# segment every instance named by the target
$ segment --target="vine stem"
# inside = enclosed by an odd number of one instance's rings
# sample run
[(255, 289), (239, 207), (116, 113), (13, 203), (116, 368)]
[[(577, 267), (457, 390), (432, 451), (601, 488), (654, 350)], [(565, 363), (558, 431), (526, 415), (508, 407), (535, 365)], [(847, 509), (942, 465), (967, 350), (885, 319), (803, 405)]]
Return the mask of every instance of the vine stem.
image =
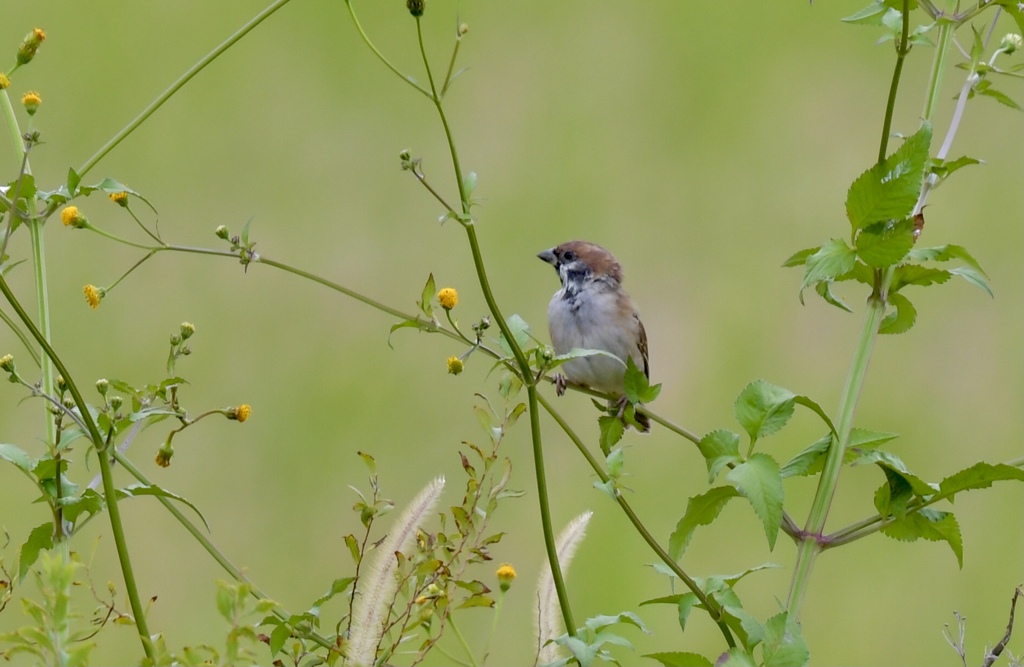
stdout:
[[(822, 550), (823, 531), (839, 481), (855, 413), (879, 327), (885, 314), (888, 288), (893, 276), (893, 267), (875, 271), (875, 287), (868, 301), (863, 325), (840, 400), (836, 425), (836, 437), (829, 448), (803, 534), (798, 541), (797, 558), (794, 567), (786, 609), (791, 620), (798, 621), (815, 560)], [(897, 94), (905, 58), (909, 50), (909, 22), (910, 0), (902, 0), (902, 31), (885, 111), (879, 149), (878, 164), (885, 161)]]
[(490, 312), (513, 353), (527, 392), (535, 473), (545, 548), (566, 631), (572, 637), (576, 637), (576, 626), (573, 618), (561, 568), (559, 562), (550, 512), (550, 502), (544, 462), (536, 380), (531, 371), (529, 362), (501, 312), (488, 280), (474, 223), (471, 214), (471, 202), (461, 167), (457, 147), (432, 75), (424, 44), (420, 16), (415, 16), (417, 35), (421, 55), (427, 74), (431, 93), (430, 97), (440, 118), (449, 148), (455, 178), (460, 196), (462, 215), (459, 220), (466, 232), (481, 290)]
[(276, 0), (259, 13), (201, 59), (174, 82), (137, 116), (116, 134), (84, 163), (77, 170), (79, 177), (83, 176), (89, 171), (104, 157), (144, 122), (182, 87), (214, 60), (272, 14), (291, 0)]
[(61, 374), (85, 424), (87, 431), (100, 460), (106, 504), (127, 594), (144, 652), (150, 661), (154, 660), (153, 646), (138, 591), (117, 504), (116, 490), (113, 485), (109, 462), (106, 456), (106, 442), (102, 436), (74, 379), (46, 338), (31, 319), (11, 290), (4, 277), (0, 274), (0, 290), (14, 309), (25, 326), (42, 349), (44, 358), (49, 358)]

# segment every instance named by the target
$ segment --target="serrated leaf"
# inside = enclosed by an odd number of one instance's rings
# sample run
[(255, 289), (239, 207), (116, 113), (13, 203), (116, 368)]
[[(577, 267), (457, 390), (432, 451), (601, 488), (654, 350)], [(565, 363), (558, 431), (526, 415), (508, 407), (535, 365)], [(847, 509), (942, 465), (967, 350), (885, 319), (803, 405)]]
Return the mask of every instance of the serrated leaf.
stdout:
[(472, 595), (465, 600), (455, 608), (489, 607), (495, 607), (495, 601), (490, 597), (486, 595)]
[(785, 425), (793, 414), (796, 395), (785, 389), (761, 380), (757, 380), (747, 385), (740, 393), (734, 404), (734, 412), (737, 420), (753, 441), (777, 432)]
[[(528, 324), (522, 317), (517, 314), (513, 314), (505, 320), (515, 340), (521, 349), (526, 348), (531, 339), (530, 328)], [(512, 349), (502, 332), (499, 341), (501, 349), (509, 356), (513, 355)]]
[(66, 183), (67, 189), (69, 194), (69, 198), (74, 197), (77, 189), (81, 181), (81, 177), (74, 168), (69, 168)]
[(622, 364), (624, 370), (626, 366), (618, 356), (604, 350), (579, 348), (573, 348), (566, 353), (553, 357), (548, 367), (550, 371), (565, 363), (573, 359), (594, 356), (604, 356), (613, 359)]
[(931, 125), (925, 121), (917, 132), (909, 137), (896, 151), (882, 162), (868, 169), (855, 180), (848, 191), (846, 206), (847, 215), (854, 231), (864, 228), (876, 223), (906, 218), (911, 213), (919, 195), (932, 134)]
[(739, 444), (740, 438), (738, 434), (725, 430), (716, 430), (704, 436), (698, 443), (698, 447), (705, 458), (709, 474), (709, 483), (713, 483), (718, 474), (722, 469), (730, 464), (739, 464), (742, 460), (739, 455)]
[(747, 498), (755, 512), (763, 522), (770, 550), (773, 550), (781, 523), (784, 493), (779, 465), (770, 455), (763, 453), (755, 453), (745, 462), (729, 471), (726, 478), (729, 483), (736, 487), (740, 494)]
[(832, 442), (832, 434), (828, 433), (822, 438), (814, 442), (795, 456), (780, 469), (780, 473), (783, 478), (795, 476), (804, 476), (817, 473), (822, 469), (826, 454)]
[(713, 488), (703, 494), (692, 497), (688, 500), (687, 507), (683, 517), (678, 521), (675, 529), (670, 536), (669, 553), (674, 560), (678, 560), (682, 556), (692, 537), (694, 530), (700, 525), (708, 525), (716, 519), (727, 502), (739, 494), (736, 488), (732, 486), (722, 486)]
[(882, 450), (872, 449), (858, 452), (857, 457), (852, 461), (853, 465), (877, 464), (880, 468), (897, 474), (907, 482), (915, 495), (923, 497), (934, 494), (937, 489), (925, 482), (914, 474), (910, 473), (903, 461), (896, 455)]
[(915, 264), (903, 264), (895, 269), (890, 289), (890, 295), (908, 285), (928, 286), (934, 284), (941, 284), (947, 282), (952, 275), (948, 270), (922, 266)]
[(320, 607), (335, 596), (345, 591), (355, 581), (355, 577), (336, 578), (332, 583), (330, 590), (316, 599), (311, 606), (311, 611), (314, 609), (318, 611), (312, 613), (318, 614)]
[(916, 247), (908, 254), (909, 258), (918, 261), (947, 261), (955, 259), (959, 259), (983, 274), (985, 274), (977, 260), (962, 246), (953, 244), (946, 245), (933, 247)]
[(713, 663), (707, 658), (699, 654), (687, 652), (661, 652), (657, 653), (646, 654), (641, 656), (655, 660), (665, 667), (713, 667)]
[(820, 281), (834, 279), (853, 270), (856, 262), (856, 254), (842, 239), (832, 239), (821, 247), (818, 251), (806, 258), (805, 265), (805, 274), (800, 291)]
[(271, 657), (275, 656), (283, 648), (284, 644), (291, 635), (291, 632), (289, 628), (286, 624), (281, 623), (275, 627), (270, 636), (269, 646), (271, 651)]
[(27, 573), (38, 558), (40, 552), (53, 548), (53, 522), (46, 522), (32, 530), (25, 542), (21, 546), (19, 555), (18, 578), (19, 582), (23, 581)]
[(783, 612), (768, 619), (764, 625), (764, 636), (762, 644), (763, 667), (801, 667), (807, 664), (809, 659), (809, 651), (801, 632), (799, 624), (790, 619), (788, 613)]
[(878, 268), (884, 268), (898, 263), (904, 259), (913, 246), (914, 242), (914, 228), (912, 219), (904, 219), (895, 224), (879, 223), (874, 224), (861, 230), (856, 239), (856, 251), (859, 258), (868, 266)]
[(881, 528), (881, 532), (887, 536), (897, 540), (909, 542), (921, 539), (932, 541), (946, 541), (956, 556), (961, 570), (963, 565), (963, 550), (961, 532), (955, 516), (951, 513), (924, 508), (907, 514), (904, 518), (895, 520), (886, 524)]
[(623, 421), (615, 416), (606, 415), (599, 417), (600, 438), (599, 442), (601, 450), (607, 457), (612, 448), (622, 439), (625, 428)]
[(966, 156), (962, 156), (956, 159), (947, 161), (933, 160), (930, 170), (937, 175), (940, 179), (944, 179), (956, 171), (967, 166), (982, 164), (980, 160)]
[(879, 334), (902, 334), (911, 329), (916, 321), (917, 311), (909, 300), (901, 294), (893, 292), (888, 295), (888, 303), (895, 308), (884, 317), (879, 327)]
[(990, 487), (993, 482), (1011, 480), (1024, 481), (1024, 471), (1016, 467), (1003, 464), (991, 464), (980, 462), (945, 478), (939, 484), (939, 494), (945, 497), (952, 502), (957, 492)]
[(651, 385), (645, 373), (639, 369), (631, 356), (626, 359), (626, 369), (624, 379), (624, 390), (627, 400), (634, 405), (638, 403), (648, 403), (654, 401), (660, 393), (662, 384)]

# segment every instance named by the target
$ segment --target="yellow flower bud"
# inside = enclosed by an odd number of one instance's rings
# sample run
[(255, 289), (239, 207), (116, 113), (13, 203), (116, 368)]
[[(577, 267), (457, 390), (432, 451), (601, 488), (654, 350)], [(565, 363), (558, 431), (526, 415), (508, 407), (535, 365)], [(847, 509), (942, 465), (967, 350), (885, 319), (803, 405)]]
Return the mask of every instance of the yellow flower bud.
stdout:
[(10, 80), (6, 74), (0, 72), (0, 90), (7, 89), (10, 85)]
[(250, 416), (252, 412), (251, 406), (247, 404), (242, 404), (234, 408), (229, 409), (228, 414), (228, 418), (242, 422), (246, 421)]
[(464, 364), (462, 360), (455, 356), (448, 357), (447, 364), (449, 374), (457, 375), (461, 374), (464, 368)]
[(31, 61), (34, 57), (39, 47), (46, 38), (45, 31), (36, 27), (32, 32), (27, 35), (20, 46), (17, 53), (16, 59), (19, 65), (24, 65)]
[(34, 115), (41, 103), (41, 98), (39, 94), (35, 92), (27, 92), (22, 97), (22, 103), (25, 108), (27, 113), (31, 116)]
[(517, 574), (514, 568), (511, 564), (505, 563), (500, 566), (496, 572), (499, 583), (499, 587), (502, 592), (508, 591)]
[(128, 193), (123, 191), (119, 192), (110, 193), (108, 196), (111, 201), (123, 207), (128, 207)]
[(14, 360), (13, 355), (7, 354), (0, 358), (0, 368), (4, 371), (9, 373), (13, 373), (15, 369)]
[(458, 292), (453, 288), (447, 287), (440, 290), (437, 295), (438, 303), (446, 310), (452, 310), (458, 303)]

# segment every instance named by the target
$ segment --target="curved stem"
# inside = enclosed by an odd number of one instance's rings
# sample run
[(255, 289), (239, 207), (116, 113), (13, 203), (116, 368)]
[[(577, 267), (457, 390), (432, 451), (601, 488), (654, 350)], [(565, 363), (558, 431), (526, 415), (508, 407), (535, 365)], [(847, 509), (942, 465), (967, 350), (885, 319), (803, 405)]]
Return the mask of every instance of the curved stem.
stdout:
[(401, 73), (376, 47), (369, 38), (358, 19), (352, 5), (352, 0), (345, 0), (345, 3), (353, 22), (363, 41), (383, 64), (403, 81), (407, 83), (423, 95), (430, 97), (430, 93), (419, 85), (411, 78)]
[(78, 409), (94, 447), (97, 451), (103, 477), (105, 499), (128, 597), (136, 623), (136, 627), (148, 660), (154, 660), (152, 641), (148, 629), (133, 572), (117, 504), (117, 498), (112, 479), (109, 462), (104, 452), (107, 444), (100, 433), (84, 399), (72, 376), (46, 338), (28, 315), (15, 296), (4, 278), (0, 274), (0, 290), (17, 313), (19, 317), (45, 353), (44, 358), (48, 358), (62, 375)]
[(104, 157), (144, 122), (172, 96), (198, 73), (263, 21), (291, 0), (276, 0), (200, 60), (175, 81), (135, 118), (99, 149), (77, 170), (78, 176), (83, 176), (89, 171)]
[[(615, 493), (615, 500), (641, 537), (665, 565), (673, 571), (696, 596), (719, 627), (728, 645), (734, 647), (735, 641), (729, 628), (723, 619), (724, 613), (721, 606), (702, 591), (694, 579), (688, 575), (654, 538), (621, 493)], [(607, 483), (610, 479), (594, 456), (571, 427), (544, 397), (539, 396), (540, 403), (566, 434), (591, 466), (602, 482)]]

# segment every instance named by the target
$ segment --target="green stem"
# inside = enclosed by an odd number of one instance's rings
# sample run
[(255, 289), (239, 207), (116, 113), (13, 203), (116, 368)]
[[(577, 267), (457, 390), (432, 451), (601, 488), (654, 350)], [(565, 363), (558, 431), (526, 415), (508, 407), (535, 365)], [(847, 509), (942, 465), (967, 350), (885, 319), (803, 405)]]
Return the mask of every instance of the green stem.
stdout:
[(357, 17), (351, 0), (344, 0), (351, 18), (364, 43), (368, 46), (377, 58), (390, 70), (402, 80), (410, 85), (425, 96), (430, 97), (430, 92), (426, 90), (419, 85), (411, 78), (401, 73), (376, 47), (368, 37)]
[(477, 667), (477, 662), (469, 645), (456, 623), (453, 615), (449, 615), (448, 619), (448, 623), (453, 630), (464, 651), (469, 658), (469, 664), (473, 667)]
[(512, 351), (528, 394), (528, 402), (535, 473), (545, 547), (566, 631), (571, 636), (576, 637), (576, 630), (558, 557), (550, 512), (550, 504), (546, 479), (538, 405), (537, 385), (528, 361), (499, 308), (490, 286), (471, 214), (471, 204), (461, 169), (457, 148), (440, 97), (437, 92), (424, 45), (420, 18), (416, 17), (418, 43), (430, 85), (430, 96), (441, 121), (449, 148), (463, 213), (459, 221), (466, 231), (480, 287), (491, 314)]
[(861, 334), (854, 355), (840, 402), (836, 424), (837, 438), (829, 448), (825, 464), (802, 537), (799, 541), (796, 564), (794, 568), (787, 607), (791, 618), (798, 619), (801, 607), (814, 561), (821, 550), (822, 531), (831, 506), (841, 471), (857, 404), (862, 388), (878, 329), (885, 312), (885, 300), (879, 296), (869, 300)]
[[(238, 582), (248, 584), (253, 597), (260, 600), (269, 599), (267, 595), (257, 586), (238, 568), (231, 563), (223, 553), (207, 538), (205, 534), (167, 498), (162, 496), (154, 496), (176, 520), (181, 524), (218, 564)], [(127, 472), (140, 482), (148, 486), (154, 485), (124, 454), (111, 447), (110, 453), (113, 459), (125, 468)], [(337, 649), (334, 644), (316, 633), (310, 633), (308, 637), (326, 649)], [(275, 616), (283, 621), (287, 622), (291, 615), (286, 610), (275, 608), (271, 611)]]
[(224, 52), (280, 8), (287, 4), (291, 0), (276, 0), (200, 60), (175, 81), (135, 118), (105, 144), (77, 170), (78, 176), (83, 176), (89, 171), (105, 156), (144, 122), (172, 96), (195, 76)]
[(922, 114), (923, 119), (927, 122), (931, 123), (934, 115), (935, 107), (941, 88), (942, 77), (944, 73), (946, 58), (954, 28), (952, 21), (942, 17), (939, 24), (939, 31), (927, 88), (926, 98)]
[(878, 156), (878, 163), (881, 164), (886, 159), (887, 146), (891, 131), (891, 127), (897, 93), (905, 58), (910, 49), (908, 41), (909, 33), (909, 0), (903, 0), (902, 23), (902, 31), (901, 38), (896, 50), (897, 57), (889, 91)]
[(0, 290), (17, 313), (22, 322), (43, 350), (45, 359), (49, 359), (61, 374), (77, 407), (101, 462), (101, 472), (104, 477), (104, 493), (122, 572), (132, 612), (136, 619), (136, 627), (143, 645), (143, 650), (150, 661), (154, 660), (152, 643), (148, 630), (132, 569), (117, 505), (117, 498), (105, 453), (106, 444), (75, 381), (47, 339), (31, 319), (11, 290), (4, 277), (0, 274)]
[[(697, 584), (662, 547), (648, 530), (625, 499), (620, 493), (615, 493), (615, 500), (642, 538), (655, 553), (698, 598), (712, 618), (718, 625), (728, 645), (734, 647), (735, 641), (728, 626), (723, 619), (724, 613), (720, 605), (704, 593)], [(539, 402), (567, 435), (587, 461), (603, 483), (607, 483), (610, 478), (583, 442), (571, 427), (544, 397), (540, 395)]]

